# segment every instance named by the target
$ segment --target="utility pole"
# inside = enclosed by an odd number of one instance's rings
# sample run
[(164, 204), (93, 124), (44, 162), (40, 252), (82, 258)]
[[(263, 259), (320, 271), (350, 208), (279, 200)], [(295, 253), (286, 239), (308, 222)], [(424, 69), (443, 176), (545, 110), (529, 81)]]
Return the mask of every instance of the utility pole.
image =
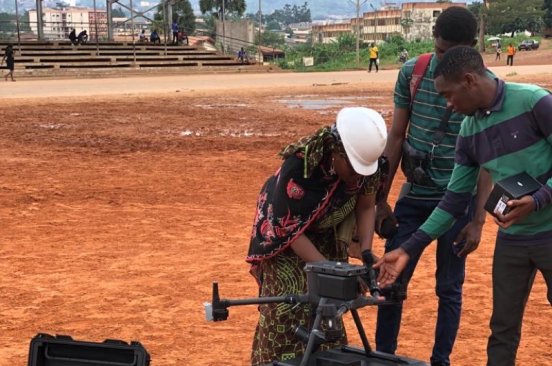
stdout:
[(261, 0), (259, 0), (259, 45), (261, 45), (262, 33), (262, 9)]
[(131, 21), (132, 45), (133, 43), (133, 67), (136, 67), (136, 48), (134, 30), (134, 13), (133, 4), (132, 0), (128, 0), (130, 1)]
[(19, 54), (21, 54), (21, 50), (20, 23), (18, 7), (18, 0), (15, 0), (15, 6), (16, 18), (17, 36), (18, 42)]
[[(356, 59), (357, 67), (360, 67), (360, 27), (361, 23), (360, 16), (360, 9), (362, 5), (366, 4), (368, 0), (356, 0), (356, 26), (355, 30), (356, 36)], [(352, 4), (352, 0), (348, 0), (351, 2)]]
[(98, 29), (97, 22), (98, 14), (96, 4), (96, 0), (93, 1), (94, 17), (94, 26), (95, 32), (96, 50), (97, 51), (96, 55), (99, 56), (99, 48)]
[(263, 54), (261, 49), (262, 43), (262, 23), (263, 19), (262, 14), (262, 9), (261, 0), (259, 0), (259, 28), (258, 45), (258, 49), (259, 53), (258, 57), (259, 63), (263, 62)]
[(42, 0), (36, 0), (36, 2), (37, 8), (36, 6), (37, 14), (37, 31), (38, 41), (42, 41), (44, 40), (43, 19)]
[(370, 6), (373, 9), (374, 13), (375, 20), (374, 21), (374, 43), (376, 43), (377, 37), (377, 28), (378, 22), (377, 15), (377, 11), (371, 3)]
[(225, 4), (226, 0), (222, 0), (222, 19), (223, 37), (222, 46), (223, 50), (223, 54), (227, 53), (226, 52), (226, 47), (225, 42), (226, 44), (225, 25)]

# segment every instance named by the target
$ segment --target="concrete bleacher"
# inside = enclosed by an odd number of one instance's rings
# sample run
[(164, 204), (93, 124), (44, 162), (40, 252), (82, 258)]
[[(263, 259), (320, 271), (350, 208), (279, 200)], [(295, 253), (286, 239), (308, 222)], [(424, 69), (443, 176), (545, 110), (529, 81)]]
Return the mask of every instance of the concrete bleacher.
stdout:
[[(91, 75), (98, 73), (105, 75), (110, 73), (119, 74), (124, 72), (133, 73), (142, 71), (146, 72), (165, 72), (169, 70), (176, 72), (182, 72), (186, 70), (227, 72), (238, 71), (254, 71), (261, 70), (265, 67), (258, 65), (244, 65), (238, 62), (234, 56), (223, 55), (216, 51), (208, 50), (201, 46), (164, 44), (113, 42), (90, 43), (82, 45), (73, 45), (67, 41), (51, 42), (24, 41), (20, 43), (12, 43), (15, 53), (15, 75), (22, 76)], [(2, 53), (8, 43), (0, 42), (0, 49)], [(4, 64), (0, 68), (5, 68)]]

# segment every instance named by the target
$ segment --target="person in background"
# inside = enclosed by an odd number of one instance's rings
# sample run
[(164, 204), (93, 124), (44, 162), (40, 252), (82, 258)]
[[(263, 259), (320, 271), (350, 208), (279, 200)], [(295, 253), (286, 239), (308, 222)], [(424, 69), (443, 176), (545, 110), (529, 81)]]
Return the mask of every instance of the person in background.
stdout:
[(546, 281), (548, 302), (552, 305), (552, 93), (536, 85), (505, 82), (489, 76), (479, 52), (469, 47), (456, 47), (448, 51), (434, 73), (436, 91), (444, 96), (455, 110), (466, 115), (461, 127), (456, 149), (454, 170), (446, 192), (440, 203), (421, 227), (412, 235), (401, 242), (400, 247), (386, 254), (376, 265), (380, 270), (379, 279), (383, 287), (392, 283), (398, 274), (404, 270), (410, 258), (415, 257), (434, 239), (443, 234), (464, 211), (469, 204), (471, 193), (476, 185), (480, 168), (489, 172), (494, 182), (523, 173), (529, 174), (543, 185), (536, 192), (507, 202), (509, 210), (505, 215), (497, 213), (495, 220), (499, 227), (495, 245), (492, 268), (493, 308), (490, 324), (491, 332), (487, 347), (487, 366), (514, 366), (521, 335), (523, 315), (536, 273), (540, 271)]
[(246, 52), (244, 48), (245, 47), (241, 47), (241, 48), (238, 52), (237, 57), (239, 61), (243, 64), (248, 62), (248, 57)]
[(511, 42), (507, 48), (507, 65), (512, 66), (513, 66), (514, 58), (515, 55), (517, 50), (516, 49), (512, 43)]
[(372, 71), (372, 65), (375, 65), (376, 71), (377, 73), (379, 70), (379, 65), (378, 67), (379, 61), (379, 50), (375, 43), (371, 43), (371, 47), (369, 49), (369, 55), (370, 57), (368, 73)]
[(4, 54), (0, 63), (0, 65), (4, 63), (5, 60), (6, 64), (7, 67), (8, 71), (8, 72), (4, 77), (7, 82), (9, 76), (10, 78), (11, 76), (11, 81), (14, 82), (16, 81), (13, 76), (14, 72), (14, 65), (15, 61), (13, 47), (11, 44), (8, 44), (4, 50)]
[(496, 52), (495, 61), (499, 61), (501, 60), (501, 56), (502, 50), (499, 42), (497, 42), (496, 48)]
[(76, 30), (73, 28), (69, 34), (68, 37), (70, 41), (73, 45), (76, 45), (78, 43), (77, 39)]
[(148, 39), (146, 36), (145, 31), (145, 29), (142, 29), (139, 35), (139, 42), (142, 43), (147, 43)]
[(157, 30), (153, 29), (150, 35), (150, 42), (155, 44), (156, 43), (160, 44), (160, 38), (158, 33)]
[(173, 35), (172, 43), (174, 44), (178, 44), (178, 40), (179, 26), (176, 20), (174, 20), (171, 26), (171, 28)]
[(83, 44), (87, 43), (88, 39), (88, 35), (86, 30), (83, 30), (78, 34), (77, 41), (78, 44)]
[[(434, 43), (435, 47), (417, 90), (411, 91), (414, 70), (419, 58), (414, 58), (406, 62), (401, 68), (395, 88), (393, 121), (384, 155), (389, 159), (389, 178), (383, 188), (383, 200), (378, 202), (376, 229), (380, 232), (384, 222), (388, 222), (390, 227), (397, 226), (397, 233), (386, 241), (385, 252), (392, 251), (413, 234), (431, 213), (445, 192), (454, 167), (454, 148), (464, 115), (456, 112), (448, 114), (446, 99), (436, 92), (433, 82), (433, 73), (447, 49), (460, 45), (474, 46), (477, 33), (477, 22), (473, 14), (465, 7), (452, 6), (442, 12), (437, 19), (434, 30)], [(470, 205), (458, 218), (457, 223), (437, 238), (438, 246), (436, 254), (436, 284), (435, 291), (438, 298), (438, 305), (434, 344), (430, 360), (432, 366), (448, 366), (460, 323), (466, 255), (478, 247), (485, 218), (484, 203), (490, 191), (490, 177), (482, 173), (478, 192), (479, 200), (475, 216), (476, 197), (471, 197)], [(402, 304), (378, 306), (376, 336), (376, 347), (378, 351), (392, 354), (396, 352), (403, 308)], [(387, 201), (387, 196), (400, 163), (407, 180), (392, 211)], [(421, 256), (421, 252), (410, 258), (407, 268), (397, 282), (406, 289)], [(465, 242), (465, 247), (455, 246), (455, 242)], [(443, 138), (438, 142), (434, 142), (439, 133)]]
[(406, 48), (405, 49), (404, 47), (399, 56), (399, 60), (401, 63), (405, 63), (408, 59), (409, 58), (409, 54)]
[[(387, 136), (386, 124), (380, 114), (368, 108), (353, 107), (342, 109), (338, 114), (334, 125), (320, 129), (314, 134), (284, 148), (281, 154), (284, 160), (280, 168), (267, 179), (259, 194), (247, 260), (252, 265), (250, 271), (259, 285), (260, 296), (279, 296), (287, 294), (307, 293), (306, 275), (303, 269), (306, 262), (330, 260), (348, 262), (348, 246), (351, 242), (355, 224), (364, 262), (371, 267), (373, 260), (371, 249), (374, 230), (375, 208), (375, 195), (380, 183), (381, 169), (378, 160), (384, 148)], [(257, 366), (301, 356), (304, 352), (304, 344), (294, 336), (295, 328), (300, 325), (310, 329), (315, 318), (308, 304), (263, 304), (258, 307), (260, 314), (253, 341), (251, 361), (252, 365)], [(339, 343), (346, 343), (346, 336)]]
[(180, 30), (178, 33), (178, 41), (179, 45), (180, 43), (184, 44), (184, 41), (186, 45), (189, 45), (189, 41), (187, 33), (184, 30)]

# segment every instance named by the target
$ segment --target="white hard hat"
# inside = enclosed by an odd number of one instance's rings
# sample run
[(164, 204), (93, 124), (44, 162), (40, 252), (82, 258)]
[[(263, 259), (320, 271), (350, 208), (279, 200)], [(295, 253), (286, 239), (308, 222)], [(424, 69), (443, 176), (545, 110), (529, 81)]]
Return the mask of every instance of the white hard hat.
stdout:
[(374, 174), (377, 170), (378, 166), (378, 159), (384, 151), (387, 139), (387, 129), (384, 120), (380, 114), (374, 110), (362, 107), (350, 107), (342, 109), (338, 114), (336, 121), (336, 127), (342, 141), (345, 151), (350, 162), (356, 173), (366, 176)]

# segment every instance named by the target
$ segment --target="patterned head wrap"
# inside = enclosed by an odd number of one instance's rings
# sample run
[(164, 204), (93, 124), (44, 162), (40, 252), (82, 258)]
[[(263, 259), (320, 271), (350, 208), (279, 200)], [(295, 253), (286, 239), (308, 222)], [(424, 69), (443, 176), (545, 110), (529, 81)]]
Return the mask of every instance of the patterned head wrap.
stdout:
[(302, 156), (304, 161), (304, 178), (307, 178), (311, 176), (314, 169), (320, 165), (325, 155), (330, 152), (335, 152), (345, 154), (345, 151), (335, 124), (330, 127), (325, 127), (320, 129), (312, 135), (302, 138), (298, 141), (285, 147), (279, 154), (284, 159), (288, 158), (289, 156), (296, 155)]

